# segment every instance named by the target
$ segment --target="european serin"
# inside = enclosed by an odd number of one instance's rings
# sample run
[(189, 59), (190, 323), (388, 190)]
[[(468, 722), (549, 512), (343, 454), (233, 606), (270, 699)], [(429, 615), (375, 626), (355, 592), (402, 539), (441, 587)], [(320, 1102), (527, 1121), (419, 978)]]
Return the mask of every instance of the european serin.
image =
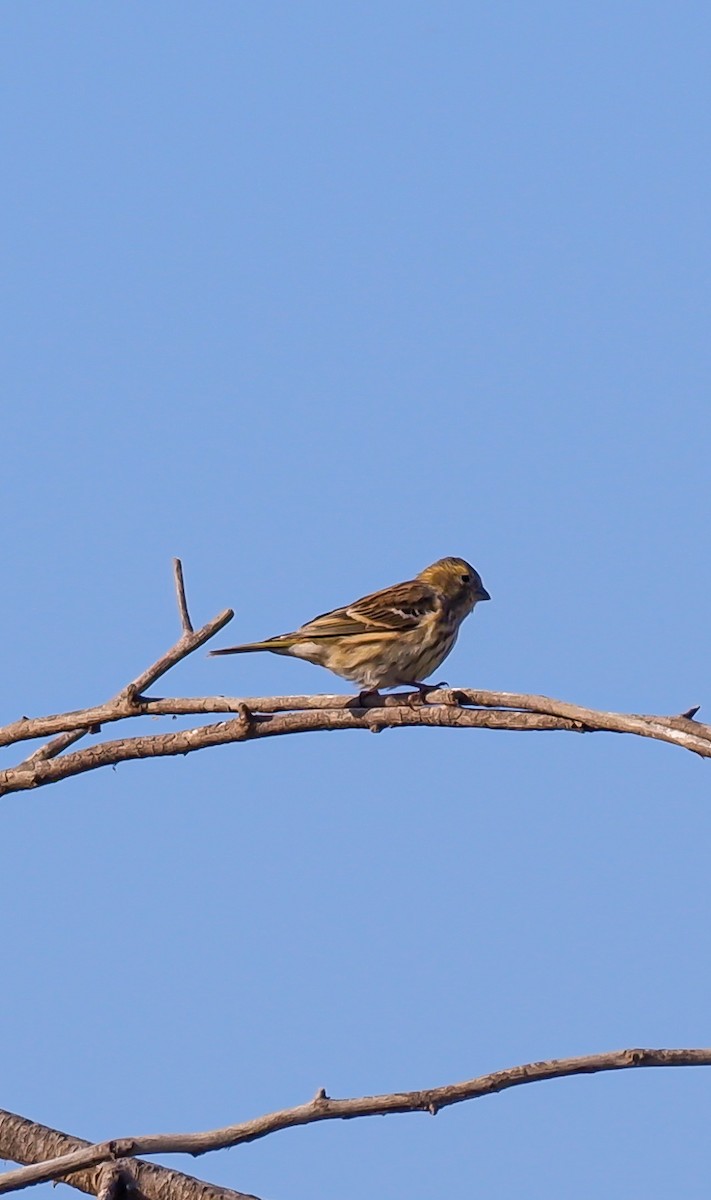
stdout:
[(446, 557), (423, 569), (414, 579), (394, 585), (368, 595), (350, 605), (320, 615), (294, 631), (262, 641), (211, 651), (215, 656), (262, 651), (293, 656), (327, 668), (343, 678), (356, 682), (364, 692), (376, 692), (380, 687), (410, 686), (424, 692), (428, 689), (422, 682), (438, 668), (453, 648), (460, 625), (478, 602), (491, 599), (477, 571), (462, 558)]

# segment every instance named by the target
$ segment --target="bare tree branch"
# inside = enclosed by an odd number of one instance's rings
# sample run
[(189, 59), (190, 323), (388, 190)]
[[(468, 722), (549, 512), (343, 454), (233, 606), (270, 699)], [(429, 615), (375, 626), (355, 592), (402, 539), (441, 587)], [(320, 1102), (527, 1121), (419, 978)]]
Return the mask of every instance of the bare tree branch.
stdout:
[[(252, 1195), (217, 1186), (162, 1166), (122, 1157), (117, 1165), (115, 1155), (103, 1160), (106, 1165), (89, 1165), (66, 1177), (63, 1171), (52, 1177), (89, 1194), (111, 1196), (118, 1200), (121, 1194), (119, 1183), (123, 1182), (132, 1200), (259, 1200)], [(0, 1110), (0, 1157), (24, 1163), (40, 1163), (49, 1158), (65, 1161), (66, 1156), (90, 1149), (91, 1143), (27, 1119), (11, 1112)]]
[(197, 1156), (259, 1139), (281, 1130), (328, 1120), (420, 1112), (436, 1115), (443, 1108), (522, 1085), (557, 1078), (646, 1067), (711, 1066), (711, 1048), (694, 1049), (627, 1049), (599, 1054), (529, 1063), (481, 1076), (464, 1082), (424, 1090), (347, 1099), (330, 1099), (322, 1088), (310, 1102), (216, 1130), (186, 1134), (168, 1134), (116, 1139), (84, 1148), (30, 1167), (25, 1167), (0, 1175), (0, 1194), (62, 1177), (71, 1171), (82, 1170), (130, 1156), (175, 1153), (185, 1153)]
[[(115, 700), (117, 714), (112, 719), (139, 715), (186, 714), (223, 711), (240, 713), (236, 718), (181, 731), (107, 741), (47, 762), (30, 760), (0, 772), (0, 795), (47, 785), (101, 767), (131, 760), (185, 754), (214, 746), (274, 736), (346, 729), (379, 732), (386, 728), (419, 727), (504, 729), (522, 731), (614, 732), (632, 734), (672, 743), (706, 758), (711, 757), (711, 726), (682, 717), (645, 716), (598, 711), (541, 697), (504, 693), (465, 691), (431, 693), (433, 703), (414, 704), (402, 696), (373, 697), (363, 706), (357, 698), (333, 697), (263, 698), (256, 700), (205, 698), (194, 700), (150, 700), (122, 694)], [(477, 708), (464, 707), (458, 700), (488, 705)], [(284, 712), (295, 700), (304, 707)], [(257, 704), (272, 712), (254, 712)], [(208, 626), (192, 637), (201, 637)], [(336, 702), (339, 707), (321, 707)]]
[[(295, 711), (378, 709), (400, 707), (411, 698), (398, 694), (365, 697), (361, 700), (353, 695), (327, 694), (240, 698), (220, 696), (188, 698), (143, 698), (129, 707), (121, 692), (118, 697), (101, 705), (38, 718), (24, 718), (0, 728), (0, 747), (49, 736), (67, 730), (87, 729), (137, 716), (182, 716), (238, 713), (243, 705), (253, 713), (262, 714)], [(689, 714), (698, 712), (698, 706), (687, 713), (672, 717), (597, 711), (538, 695), (463, 689), (433, 689), (428, 695), (428, 708), (443, 704), (451, 707), (474, 706), (493, 709), (518, 710), (570, 719), (578, 732), (601, 730), (643, 734), (641, 722), (711, 740), (711, 726), (693, 720)]]

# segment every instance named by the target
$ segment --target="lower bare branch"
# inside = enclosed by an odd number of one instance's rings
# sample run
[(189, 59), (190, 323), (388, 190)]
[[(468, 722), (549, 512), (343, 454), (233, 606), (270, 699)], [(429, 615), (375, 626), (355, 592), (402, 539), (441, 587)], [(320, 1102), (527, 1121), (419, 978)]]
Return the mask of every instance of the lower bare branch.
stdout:
[(85, 1148), (34, 1166), (11, 1171), (0, 1176), (0, 1194), (64, 1176), (69, 1172), (129, 1156), (175, 1153), (186, 1153), (196, 1156), (260, 1139), (280, 1130), (328, 1120), (422, 1112), (434, 1115), (443, 1108), (526, 1084), (564, 1077), (647, 1067), (711, 1066), (711, 1048), (693, 1049), (629, 1049), (578, 1057), (534, 1062), (488, 1074), (464, 1082), (424, 1090), (347, 1099), (331, 1099), (322, 1088), (308, 1103), (262, 1116), (246, 1122), (214, 1130), (189, 1134), (152, 1135), (117, 1139)]

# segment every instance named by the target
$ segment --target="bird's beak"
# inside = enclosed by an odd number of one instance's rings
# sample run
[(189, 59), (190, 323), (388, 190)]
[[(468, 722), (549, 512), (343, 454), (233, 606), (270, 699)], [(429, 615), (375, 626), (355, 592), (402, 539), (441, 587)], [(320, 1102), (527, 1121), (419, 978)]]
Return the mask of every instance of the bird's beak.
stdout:
[(490, 595), (486, 589), (482, 586), (477, 593), (476, 598), (477, 602), (480, 601), (486, 601), (491, 599)]

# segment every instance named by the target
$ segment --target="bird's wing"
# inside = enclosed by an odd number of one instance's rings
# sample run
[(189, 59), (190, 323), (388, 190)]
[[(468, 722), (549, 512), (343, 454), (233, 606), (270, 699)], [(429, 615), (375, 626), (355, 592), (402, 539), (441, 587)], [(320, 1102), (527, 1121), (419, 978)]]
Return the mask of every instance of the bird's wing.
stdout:
[(336, 609), (321, 615), (301, 627), (298, 632), (313, 637), (336, 637), (356, 635), (371, 632), (400, 632), (416, 628), (426, 616), (434, 613), (442, 605), (441, 597), (432, 587), (419, 581), (408, 581), (379, 591), (366, 596), (349, 606)]

